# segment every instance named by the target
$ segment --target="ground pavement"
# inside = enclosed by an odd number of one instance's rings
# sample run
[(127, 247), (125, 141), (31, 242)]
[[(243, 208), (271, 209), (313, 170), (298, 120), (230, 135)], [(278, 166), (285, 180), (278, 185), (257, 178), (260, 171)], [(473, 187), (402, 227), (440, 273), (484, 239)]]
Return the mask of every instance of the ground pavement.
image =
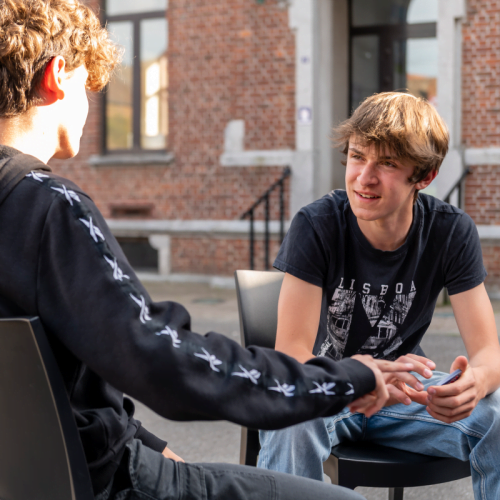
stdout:
[[(226, 422), (174, 422), (164, 419), (137, 402), (137, 418), (142, 421), (146, 428), (168, 441), (170, 448), (185, 460), (191, 462), (216, 462), (239, 463), (240, 427)], [(235, 290), (215, 289), (203, 284), (176, 284), (152, 282), (144, 282), (145, 285), (155, 301), (173, 300), (184, 305), (191, 314), (193, 331), (204, 334), (209, 331), (215, 331), (239, 342), (239, 323)], [(422, 342), (422, 346), (427, 355), (436, 362), (439, 370), (448, 372), (452, 361), (459, 355), (465, 352), (452, 311), (450, 307), (441, 307), (436, 310), (431, 325)], [(405, 500), (466, 500), (473, 499), (471, 480), (467, 479), (430, 487), (405, 489)], [(356, 489), (369, 500), (387, 500), (387, 490), (367, 488)], [(500, 303), (494, 303), (497, 326), (500, 332)]]

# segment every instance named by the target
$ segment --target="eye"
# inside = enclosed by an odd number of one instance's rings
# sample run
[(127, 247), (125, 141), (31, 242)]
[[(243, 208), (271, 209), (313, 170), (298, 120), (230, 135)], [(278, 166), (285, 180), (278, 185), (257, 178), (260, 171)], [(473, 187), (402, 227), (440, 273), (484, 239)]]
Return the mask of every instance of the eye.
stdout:
[(398, 166), (394, 163), (389, 161), (385, 161), (381, 162), (382, 165), (391, 167), (395, 168)]

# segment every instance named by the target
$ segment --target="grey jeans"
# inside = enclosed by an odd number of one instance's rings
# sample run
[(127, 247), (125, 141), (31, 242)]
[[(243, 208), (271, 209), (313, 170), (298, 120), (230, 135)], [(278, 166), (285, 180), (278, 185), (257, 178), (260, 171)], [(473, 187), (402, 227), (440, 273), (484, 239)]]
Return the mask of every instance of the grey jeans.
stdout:
[(263, 470), (252, 467), (228, 464), (188, 464), (171, 460), (145, 446), (138, 440), (133, 440), (127, 447), (121, 466), (110, 485), (96, 497), (96, 500), (324, 500), (363, 500), (362, 496), (350, 490), (316, 481), (273, 471)]

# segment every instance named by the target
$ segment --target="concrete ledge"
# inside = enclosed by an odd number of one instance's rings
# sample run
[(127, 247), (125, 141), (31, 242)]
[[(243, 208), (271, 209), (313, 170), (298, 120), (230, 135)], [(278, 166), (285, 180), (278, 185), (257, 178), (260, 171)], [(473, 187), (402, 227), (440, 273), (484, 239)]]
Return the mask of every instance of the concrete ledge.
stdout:
[(175, 157), (173, 153), (168, 152), (166, 153), (155, 153), (133, 154), (114, 154), (99, 156), (101, 155), (96, 155), (90, 156), (88, 163), (93, 166), (113, 166), (146, 165), (166, 165), (174, 161)]
[[(244, 238), (248, 237), (251, 223), (247, 220), (128, 220), (108, 219), (107, 222), (114, 235), (120, 237), (148, 237), (154, 234), (168, 234), (173, 236), (200, 237)], [(265, 226), (264, 221), (255, 221), (254, 226), (255, 236), (260, 239), (264, 236)], [(280, 226), (279, 221), (272, 220), (269, 224), (270, 235), (274, 238), (279, 236)], [(285, 221), (284, 227), (285, 233), (290, 226), (290, 221)]]
[(489, 148), (469, 148), (465, 150), (464, 155), (465, 164), (468, 166), (485, 165), (500, 165), (500, 148), (496, 147)]
[(217, 276), (197, 274), (171, 273), (173, 274), (162, 275), (154, 273), (138, 272), (137, 275), (140, 280), (144, 282), (158, 282), (181, 283), (208, 283), (213, 288), (235, 289), (235, 284), (234, 277), (222, 276)]
[(227, 167), (239, 167), (262, 166), (270, 167), (273, 166), (291, 166), (293, 161), (295, 152), (291, 150), (255, 150), (253, 151), (249, 151), (227, 152), (223, 153), (220, 158), (220, 165)]
[(500, 225), (477, 225), (478, 234), (481, 240), (500, 240)]

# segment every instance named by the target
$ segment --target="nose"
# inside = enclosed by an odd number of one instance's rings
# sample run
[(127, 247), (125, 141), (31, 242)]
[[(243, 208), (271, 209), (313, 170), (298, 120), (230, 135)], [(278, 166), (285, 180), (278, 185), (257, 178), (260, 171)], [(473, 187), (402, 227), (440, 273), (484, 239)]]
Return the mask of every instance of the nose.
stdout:
[(367, 186), (372, 185), (378, 183), (378, 179), (376, 175), (376, 168), (377, 162), (368, 161), (362, 168), (357, 178), (358, 181), (361, 186)]

